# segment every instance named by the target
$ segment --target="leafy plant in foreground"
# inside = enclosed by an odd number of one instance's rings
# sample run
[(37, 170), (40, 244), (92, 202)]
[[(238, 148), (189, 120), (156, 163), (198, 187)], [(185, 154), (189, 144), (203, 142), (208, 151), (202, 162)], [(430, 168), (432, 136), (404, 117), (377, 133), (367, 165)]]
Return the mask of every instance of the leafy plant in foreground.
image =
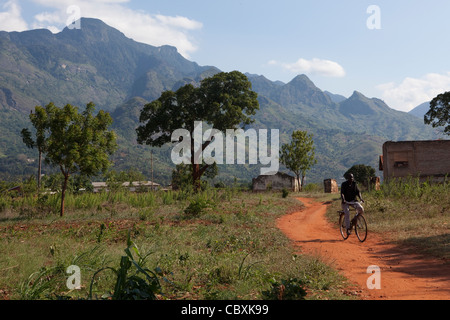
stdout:
[[(135, 244), (130, 241), (130, 234), (128, 231), (127, 244), (127, 248), (124, 250), (126, 255), (121, 257), (120, 265), (118, 269), (110, 267), (106, 267), (99, 270), (93, 275), (90, 286), (89, 294), (89, 298), (92, 299), (92, 289), (96, 274), (108, 269), (112, 271), (116, 274), (116, 281), (113, 294), (109, 294), (103, 295), (103, 298), (110, 298), (113, 300), (156, 300), (156, 293), (160, 292), (161, 286), (158, 279), (157, 274), (144, 267), (145, 260), (152, 252), (145, 254), (147, 255), (142, 255)], [(133, 256), (132, 251), (137, 255), (138, 261), (135, 260)], [(132, 266), (137, 270), (132, 274)]]

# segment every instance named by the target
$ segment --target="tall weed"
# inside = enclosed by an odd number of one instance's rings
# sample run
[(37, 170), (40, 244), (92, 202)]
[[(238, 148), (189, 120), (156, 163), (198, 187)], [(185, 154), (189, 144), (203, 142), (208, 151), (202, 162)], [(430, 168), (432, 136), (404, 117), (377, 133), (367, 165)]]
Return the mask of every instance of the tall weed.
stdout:
[(389, 198), (404, 199), (406, 198), (411, 199), (416, 199), (425, 198), (429, 200), (441, 197), (438, 196), (450, 192), (450, 180), (443, 183), (434, 183), (429, 180), (422, 182), (417, 178), (410, 176), (402, 179), (397, 178), (389, 180), (381, 185), (380, 190), (372, 191), (373, 195), (377, 198)]

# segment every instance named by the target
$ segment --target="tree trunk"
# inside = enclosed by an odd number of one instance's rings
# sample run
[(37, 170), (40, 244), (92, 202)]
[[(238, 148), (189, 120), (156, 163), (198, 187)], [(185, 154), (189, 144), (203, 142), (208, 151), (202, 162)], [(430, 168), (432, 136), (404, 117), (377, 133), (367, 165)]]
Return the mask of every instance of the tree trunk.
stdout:
[[(197, 156), (198, 156), (195, 151), (194, 144), (195, 143), (194, 138), (194, 129), (192, 129), (191, 131), (190, 129), (191, 143), (191, 155), (192, 175), (192, 179), (194, 192), (197, 192), (200, 188), (200, 177), (199, 173), (200, 169), (200, 165), (195, 163), (196, 157)], [(193, 128), (195, 127), (193, 124)]]
[(64, 181), (61, 196), (61, 202), (60, 217), (62, 217), (64, 216), (64, 212), (65, 196), (66, 191), (67, 187), (68, 180), (69, 178), (69, 174), (64, 174)]
[(199, 153), (201, 154), (204, 150), (211, 142), (211, 140), (209, 140), (202, 144), (201, 149), (202, 150), (197, 150), (197, 153), (195, 152), (194, 145), (195, 142), (193, 138), (194, 132), (193, 130), (190, 131), (191, 137), (191, 157), (192, 171), (193, 183), (194, 191), (197, 192), (201, 190), (201, 178), (204, 173), (209, 166), (210, 165), (203, 164), (201, 168), (200, 164), (196, 164), (196, 159), (199, 159)]
[(38, 170), (38, 193), (40, 192), (41, 184), (41, 174), (42, 158), (42, 153), (43, 152), (39, 151)]
[(302, 179), (301, 184), (302, 182), (302, 188), (303, 188), (305, 177), (305, 175), (302, 175)]
[(298, 187), (298, 191), (301, 192), (302, 190), (302, 184), (300, 179), (300, 175), (296, 175), (297, 179)]
[(193, 176), (193, 183), (194, 191), (197, 192), (201, 189), (201, 184), (200, 177), (201, 179), (200, 170), (200, 165), (198, 164), (193, 164), (193, 168), (192, 172)]

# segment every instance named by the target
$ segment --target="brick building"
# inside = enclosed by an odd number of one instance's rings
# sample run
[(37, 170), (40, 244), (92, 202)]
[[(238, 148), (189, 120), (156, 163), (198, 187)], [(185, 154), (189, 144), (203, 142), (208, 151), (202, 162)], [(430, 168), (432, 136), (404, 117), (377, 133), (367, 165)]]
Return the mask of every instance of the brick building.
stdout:
[(447, 176), (450, 180), (450, 140), (435, 140), (431, 141), (416, 141), (386, 142), (383, 146), (383, 154), (380, 158), (380, 169), (383, 173), (385, 182), (392, 178), (404, 178), (409, 176), (418, 177), (423, 181), (430, 179), (433, 181), (443, 181)]

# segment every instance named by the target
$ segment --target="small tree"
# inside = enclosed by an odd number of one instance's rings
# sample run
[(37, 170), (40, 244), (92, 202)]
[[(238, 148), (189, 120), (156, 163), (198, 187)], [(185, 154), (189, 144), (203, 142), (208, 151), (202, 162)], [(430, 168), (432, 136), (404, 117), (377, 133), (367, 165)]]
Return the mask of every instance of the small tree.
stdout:
[(431, 101), (430, 106), (430, 110), (425, 114), (424, 119), (425, 124), (431, 124), (434, 128), (439, 127), (444, 127), (444, 133), (450, 136), (450, 92), (444, 92), (446, 93), (440, 94)]
[(64, 216), (64, 204), (67, 185), (70, 175), (77, 172), (88, 177), (98, 174), (106, 171), (110, 164), (108, 155), (112, 154), (117, 146), (115, 133), (112, 131), (108, 131), (108, 127), (113, 123), (110, 114), (100, 110), (97, 115), (93, 116), (95, 105), (91, 102), (86, 107), (85, 111), (80, 114), (77, 108), (68, 104), (62, 108), (58, 108), (52, 103), (48, 104), (45, 108), (40, 107), (36, 107), (37, 112), (45, 112), (47, 119), (46, 129), (48, 133), (46, 140), (45, 161), (50, 164), (59, 168), (64, 177), (61, 195), (61, 205), (60, 216)]
[(292, 140), (290, 144), (284, 144), (281, 148), (280, 162), (282, 163), (296, 175), (300, 190), (302, 189), (307, 171), (311, 169), (317, 162), (315, 158), (315, 150), (312, 133), (308, 135), (307, 131), (294, 131), (292, 134)]

